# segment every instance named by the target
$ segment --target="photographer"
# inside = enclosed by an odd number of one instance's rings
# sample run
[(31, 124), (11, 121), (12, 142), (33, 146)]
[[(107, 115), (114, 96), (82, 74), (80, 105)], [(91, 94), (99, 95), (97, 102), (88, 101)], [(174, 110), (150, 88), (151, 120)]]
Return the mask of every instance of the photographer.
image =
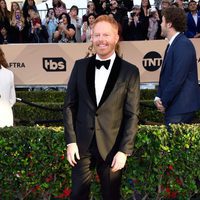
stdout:
[(136, 5), (135, 5), (130, 13), (129, 11), (128, 13), (128, 17), (124, 20), (123, 33), (123, 37), (125, 41), (142, 40), (144, 40), (143, 31), (144, 23), (146, 23), (141, 16), (140, 17), (141, 11), (140, 6)]
[(47, 30), (45, 26), (41, 24), (41, 20), (39, 14), (35, 11), (33, 10), (29, 12), (30, 14), (30, 18), (31, 26), (29, 30), (29, 41), (32, 43), (46, 43), (48, 42), (48, 38), (49, 36)]
[[(110, 6), (111, 0), (93, 0), (93, 1), (95, 5), (97, 14), (101, 15), (102, 14), (109, 14), (111, 9)], [(131, 10), (133, 6), (133, 0), (116, 0), (117, 4), (118, 4), (118, 8), (125, 14), (126, 12)]]
[(51, 9), (48, 9), (46, 17), (43, 22), (43, 25), (45, 25), (47, 29), (47, 31), (49, 35), (48, 42), (51, 43), (52, 43), (53, 39), (53, 35), (58, 25), (58, 20), (55, 16), (55, 12), (53, 8), (49, 8)]
[(117, 22), (121, 23), (123, 18), (123, 13), (121, 9), (119, 7), (117, 0), (111, 0), (110, 3), (110, 13), (112, 13), (114, 17), (114, 18)]
[(22, 11), (20, 9), (16, 9), (18, 10), (15, 10), (15, 13), (14, 11), (10, 22), (11, 27), (10, 28), (10, 34), (12, 38), (13, 43), (23, 43), (23, 31), (25, 24), (25, 20), (23, 16)]
[(71, 23), (70, 16), (66, 13), (62, 13), (59, 18), (59, 24), (56, 31), (55, 32), (53, 37), (54, 41), (54, 42), (63, 43), (72, 43), (76, 42), (75, 33), (76, 35), (76, 30), (74, 25), (72, 24)]

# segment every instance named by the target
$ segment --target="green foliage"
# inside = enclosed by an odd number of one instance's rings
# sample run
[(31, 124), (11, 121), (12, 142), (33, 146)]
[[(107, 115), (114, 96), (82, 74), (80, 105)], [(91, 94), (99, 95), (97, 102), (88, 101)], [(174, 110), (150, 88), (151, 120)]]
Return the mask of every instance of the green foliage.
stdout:
[[(21, 123), (17, 121), (19, 119), (22, 121), (26, 121), (26, 125), (33, 125), (35, 121), (46, 120), (58, 120), (63, 119), (62, 108), (63, 110), (63, 103), (54, 103), (50, 102), (50, 103), (37, 102), (36, 104), (42, 106), (46, 108), (55, 109), (55, 111), (53, 110), (42, 109), (37, 107), (32, 106), (20, 103), (16, 103), (14, 106), (13, 110), (16, 123), (16, 125), (19, 125)], [(62, 125), (62, 123), (58, 124), (61, 125)], [(60, 108), (60, 112), (59, 110)]]
[[(173, 125), (171, 134), (167, 131), (164, 126), (140, 126), (135, 143), (133, 156), (129, 157), (124, 172), (122, 184), (122, 195), (124, 200), (132, 198), (137, 195), (146, 200), (176, 199), (183, 200), (190, 200), (195, 194), (200, 197), (200, 187), (196, 182), (200, 177), (200, 170), (199, 166), (200, 154), (200, 125)], [(49, 199), (68, 198), (71, 186), (71, 169), (65, 157), (65, 144), (64, 140), (63, 129), (58, 127), (57, 128), (51, 127), (47, 128), (43, 127), (14, 127), (0, 129), (0, 195), (1, 199), (28, 199), (32, 200), (39, 199)], [(94, 176), (91, 189), (91, 194), (96, 200), (100, 200), (99, 183), (99, 179), (94, 171)]]
[[(62, 120), (63, 116), (61, 111), (52, 111), (32, 106), (19, 102), (14, 105), (14, 110), (15, 124), (18, 125), (36, 125), (34, 124), (53, 126), (62, 126)], [(59, 109), (63, 108), (64, 101), (64, 97), (66, 93), (65, 91), (17, 91), (17, 97), (22, 99), (28, 102), (32, 102), (39, 106), (43, 106), (46, 108)], [(152, 124), (150, 125), (159, 124), (163, 124), (163, 113), (158, 112), (154, 104), (153, 100), (156, 94), (156, 90), (144, 89), (146, 90), (141, 90), (140, 113), (140, 124)], [(197, 115), (197, 122), (199, 122), (200, 112)], [(52, 121), (60, 121), (58, 122), (50, 122)]]
[[(18, 98), (22, 98), (23, 99), (32, 102), (63, 102), (64, 97), (66, 93), (65, 91), (53, 91), (49, 90), (51, 91), (17, 91), (16, 93)], [(142, 89), (141, 92), (141, 100), (153, 100), (156, 95), (156, 90), (150, 89)]]
[(17, 198), (22, 199), (37, 199), (42, 197), (55, 196), (62, 194), (67, 185), (70, 185), (70, 168), (64, 156), (65, 150), (65, 143), (63, 137), (63, 131), (59, 128), (51, 128), (51, 129), (40, 127), (16, 127), (14, 128), (8, 128), (0, 129), (0, 175), (0, 193), (1, 199), (13, 199)]
[[(14, 110), (15, 124), (18, 125), (35, 125), (35, 123), (55, 126), (62, 126), (62, 121), (63, 116), (61, 111), (52, 111), (28, 105), (21, 102), (19, 102), (14, 105)], [(17, 97), (29, 102), (35, 103), (36, 105), (43, 106), (46, 108), (59, 109), (63, 108), (64, 101), (64, 97), (66, 93), (65, 91), (17, 91)], [(148, 100), (141, 100), (140, 123), (144, 124), (147, 122), (153, 123), (151, 122), (161, 123), (163, 122), (163, 118), (162, 114), (158, 113), (153, 103), (153, 100), (156, 92), (156, 90), (141, 90), (141, 99), (150, 99)], [(57, 123), (53, 122), (41, 122), (44, 121), (50, 121), (48, 120), (61, 121)]]
[(65, 94), (67, 93), (63, 91), (17, 91), (16, 94), (17, 97), (20, 98), (21, 98), (27, 101), (32, 102), (63, 102)]
[(155, 96), (156, 96), (157, 90), (155, 89), (143, 89), (141, 90), (140, 91), (140, 99), (143, 100), (154, 100)]

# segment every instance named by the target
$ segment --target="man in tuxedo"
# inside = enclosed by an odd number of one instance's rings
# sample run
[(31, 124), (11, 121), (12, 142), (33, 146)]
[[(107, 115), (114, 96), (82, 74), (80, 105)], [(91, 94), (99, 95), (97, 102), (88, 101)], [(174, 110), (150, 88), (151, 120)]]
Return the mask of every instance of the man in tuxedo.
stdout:
[(132, 154), (137, 127), (139, 110), (140, 84), (139, 79), (139, 72), (137, 67), (120, 58), (115, 51), (118, 44), (119, 35), (118, 34), (118, 24), (114, 19), (106, 15), (101, 15), (95, 21), (92, 38), (92, 42), (96, 52), (96, 55), (76, 61), (68, 84), (67, 93), (65, 99), (64, 116), (65, 138), (67, 145), (67, 158), (72, 168), (72, 189), (71, 200), (89, 200), (90, 186), (92, 173), (91, 169), (95, 167), (100, 178), (101, 190), (102, 196), (104, 200), (120, 200), (120, 187), (122, 172), (128, 156)]
[(157, 96), (154, 101), (158, 111), (165, 113), (165, 122), (167, 126), (171, 123), (190, 123), (192, 120), (196, 111), (200, 108), (200, 89), (198, 84), (197, 69), (197, 62), (195, 49), (192, 43), (183, 33), (185, 29), (186, 25), (186, 18), (185, 13), (183, 9), (179, 8), (169, 7), (171, 8), (166, 8), (163, 12), (162, 22), (161, 26), (162, 30), (162, 36), (168, 38), (169, 44), (166, 50), (161, 71)]

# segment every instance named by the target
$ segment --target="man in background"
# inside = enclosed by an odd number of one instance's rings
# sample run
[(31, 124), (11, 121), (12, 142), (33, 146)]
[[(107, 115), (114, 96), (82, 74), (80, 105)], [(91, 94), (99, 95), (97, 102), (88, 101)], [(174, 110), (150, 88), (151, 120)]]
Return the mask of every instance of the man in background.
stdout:
[(162, 31), (161, 35), (169, 40), (169, 44), (166, 50), (161, 71), (157, 96), (154, 101), (156, 106), (159, 111), (165, 114), (165, 122), (167, 126), (171, 123), (190, 123), (192, 120), (196, 111), (200, 108), (200, 89), (198, 84), (197, 69), (197, 62), (195, 49), (192, 43), (183, 33), (186, 27), (186, 18), (184, 10), (180, 8), (170, 7), (171, 8), (166, 8), (163, 12), (162, 22), (161, 27)]
[(187, 14), (187, 29), (185, 33), (185, 35), (189, 38), (200, 38), (200, 11), (197, 10), (197, 2), (193, 0), (189, 2), (188, 5), (189, 12)]

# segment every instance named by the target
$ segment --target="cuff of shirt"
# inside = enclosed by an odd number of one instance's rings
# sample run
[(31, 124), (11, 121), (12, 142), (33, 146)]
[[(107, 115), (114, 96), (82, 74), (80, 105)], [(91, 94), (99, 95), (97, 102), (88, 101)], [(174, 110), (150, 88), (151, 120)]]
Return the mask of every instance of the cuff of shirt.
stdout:
[(154, 99), (154, 102), (158, 100), (162, 100), (160, 98), (156, 96)]
[(67, 144), (67, 147), (73, 144), (77, 144), (75, 143), (71, 143)]

